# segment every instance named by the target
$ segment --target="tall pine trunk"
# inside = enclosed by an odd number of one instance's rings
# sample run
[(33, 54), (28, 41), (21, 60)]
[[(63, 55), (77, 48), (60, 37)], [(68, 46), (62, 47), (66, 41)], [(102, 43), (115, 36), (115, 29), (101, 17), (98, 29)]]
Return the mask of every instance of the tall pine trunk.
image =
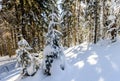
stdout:
[(98, 27), (97, 29), (98, 25), (98, 19), (97, 15), (98, 17), (97, 12), (98, 6), (98, 2), (99, 1), (95, 0), (95, 4), (94, 13), (95, 14), (94, 21), (94, 28), (95, 26), (94, 31), (94, 42), (96, 45), (97, 41), (97, 31)]
[(21, 21), (22, 33), (23, 36), (26, 40), (26, 32), (24, 22), (24, 12), (25, 14), (24, 7), (24, 0), (20, 0), (21, 13), (21, 19), (22, 17)]

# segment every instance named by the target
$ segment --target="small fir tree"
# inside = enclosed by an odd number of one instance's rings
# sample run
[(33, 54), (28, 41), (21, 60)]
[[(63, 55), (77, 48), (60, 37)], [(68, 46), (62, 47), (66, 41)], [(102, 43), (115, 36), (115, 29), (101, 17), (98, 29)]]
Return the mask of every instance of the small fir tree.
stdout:
[(49, 15), (52, 16), (52, 20), (50, 21), (48, 29), (48, 33), (46, 35), (46, 47), (44, 48), (43, 55), (44, 59), (43, 57), (43, 66), (44, 74), (49, 75), (51, 75), (51, 69), (53, 65), (53, 62), (57, 59), (59, 59), (61, 63), (60, 66), (60, 67), (63, 71), (65, 68), (65, 60), (64, 55), (61, 44), (60, 43), (60, 38), (62, 35), (62, 33), (58, 31), (53, 28), (57, 23), (58, 22), (53, 21), (56, 19), (54, 19), (56, 15), (54, 14), (56, 13), (53, 13)]
[(108, 18), (109, 23), (108, 27), (108, 31), (106, 32), (109, 32), (111, 36), (111, 42), (113, 42), (117, 41), (117, 36), (118, 30), (117, 32), (118, 28), (116, 22), (116, 17), (114, 15), (110, 15)]
[(28, 43), (22, 36), (21, 34), (20, 38), (22, 39), (18, 42), (18, 49), (16, 50), (17, 58), (17, 65), (15, 66), (19, 66), (22, 67), (22, 74), (25, 75), (34, 75), (37, 70), (37, 65), (36, 65), (34, 56), (33, 56), (29, 53), (29, 49), (30, 51), (32, 49)]

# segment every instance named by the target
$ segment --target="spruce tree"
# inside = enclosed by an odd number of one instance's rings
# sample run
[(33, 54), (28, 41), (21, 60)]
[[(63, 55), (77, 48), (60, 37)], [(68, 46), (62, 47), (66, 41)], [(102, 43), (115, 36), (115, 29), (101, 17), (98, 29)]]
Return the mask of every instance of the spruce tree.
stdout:
[(54, 29), (55, 25), (59, 24), (60, 23), (56, 22), (55, 21), (57, 17), (57, 15), (53, 12), (54, 13), (50, 14), (51, 18), (51, 20), (49, 24), (48, 31), (48, 33), (46, 35), (46, 47), (45, 47), (43, 52), (44, 56), (43, 61), (43, 66), (44, 74), (49, 75), (51, 75), (51, 69), (53, 65), (53, 62), (57, 60), (57, 59), (60, 60), (61, 60), (60, 68), (63, 70), (65, 69), (65, 63), (64, 58), (65, 60), (64, 55), (60, 42), (60, 38), (62, 35), (62, 33)]
[(28, 52), (32, 49), (26, 40), (21, 36), (23, 35), (20, 35), (20, 41), (18, 41), (18, 49), (16, 50), (17, 58), (17, 66), (21, 67), (22, 69), (22, 74), (25, 75), (34, 75), (37, 70), (37, 65), (36, 65), (34, 56), (33, 56)]

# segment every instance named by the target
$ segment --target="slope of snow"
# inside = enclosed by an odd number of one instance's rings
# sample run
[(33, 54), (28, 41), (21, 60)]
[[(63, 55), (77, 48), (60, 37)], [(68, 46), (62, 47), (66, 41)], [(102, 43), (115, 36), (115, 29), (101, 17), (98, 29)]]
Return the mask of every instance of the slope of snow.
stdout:
[[(47, 76), (43, 75), (41, 70), (38, 71), (35, 76), (31, 77), (33, 76), (20, 80), (21, 81), (120, 81), (120, 41), (118, 38), (118, 41), (114, 43), (110, 43), (109, 41), (99, 41), (97, 45), (91, 44), (86, 43), (88, 42), (83, 43), (80, 45), (73, 47), (70, 48), (64, 51), (66, 56), (67, 61), (65, 70), (63, 72), (60, 68), (58, 64), (59, 64), (59, 61), (54, 62), (54, 66), (52, 68), (54, 69), (51, 76)], [(16, 81), (11, 78), (13, 78), (17, 76), (19, 75), (17, 75), (15, 76), (7, 79), (4, 81)]]

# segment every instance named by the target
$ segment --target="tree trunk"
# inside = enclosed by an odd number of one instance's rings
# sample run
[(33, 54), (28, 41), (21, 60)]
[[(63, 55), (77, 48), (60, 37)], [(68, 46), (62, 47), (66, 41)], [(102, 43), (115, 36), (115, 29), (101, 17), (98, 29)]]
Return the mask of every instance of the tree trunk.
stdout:
[(95, 17), (94, 22), (94, 28), (95, 26), (94, 31), (94, 42), (96, 45), (97, 41), (97, 31), (98, 27), (97, 29), (98, 25), (98, 16), (97, 18), (98, 15), (97, 14), (98, 4), (97, 0), (95, 1), (95, 5), (94, 12), (95, 15), (94, 19)]
[(24, 12), (25, 14), (24, 7), (24, 0), (20, 0), (21, 13), (22, 18), (21, 21), (22, 33), (23, 36), (26, 40), (26, 32), (24, 22)]

